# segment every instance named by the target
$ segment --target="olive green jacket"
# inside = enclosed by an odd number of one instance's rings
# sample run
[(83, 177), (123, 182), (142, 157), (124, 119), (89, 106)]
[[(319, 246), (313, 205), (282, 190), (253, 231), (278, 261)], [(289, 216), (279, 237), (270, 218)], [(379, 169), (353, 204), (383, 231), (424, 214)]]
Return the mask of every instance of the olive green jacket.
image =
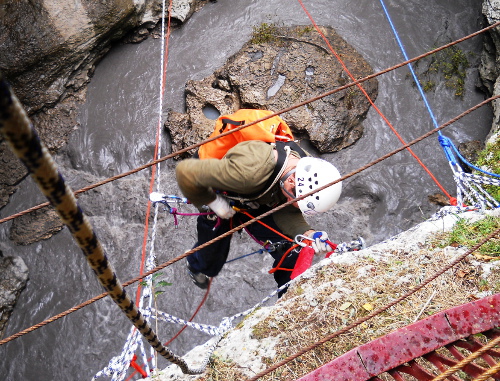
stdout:
[[(262, 192), (267, 180), (272, 174), (276, 164), (276, 160), (273, 152), (274, 148), (270, 144), (260, 141), (245, 141), (230, 149), (222, 159), (187, 159), (178, 164), (176, 168), (176, 178), (181, 191), (186, 198), (198, 208), (211, 202), (216, 198), (215, 190), (236, 193), (243, 196)], [(290, 205), (273, 214), (274, 220), (278, 226), (286, 235), (293, 237), (298, 234), (302, 234), (311, 228), (305, 220), (299, 209)], [(276, 183), (269, 191), (254, 201), (261, 205), (274, 205), (281, 204), (287, 200)]]

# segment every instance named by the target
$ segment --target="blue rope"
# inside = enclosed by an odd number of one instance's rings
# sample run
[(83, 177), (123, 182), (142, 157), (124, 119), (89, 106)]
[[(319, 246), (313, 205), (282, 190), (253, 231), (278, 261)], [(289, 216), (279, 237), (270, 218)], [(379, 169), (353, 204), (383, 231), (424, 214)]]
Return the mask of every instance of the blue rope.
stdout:
[(260, 249), (256, 251), (239, 257), (235, 258), (225, 262), (225, 263), (229, 263), (243, 258), (251, 255), (259, 253), (259, 254), (263, 254), (264, 252), (268, 252), (268, 251), (264, 249)]
[[(457, 163), (453, 152), (454, 150), (462, 162), (474, 169), (488, 175), (495, 177), (500, 177), (500, 175), (486, 171), (472, 164), (461, 155), (450, 139), (442, 135), (441, 131), (438, 131), (439, 137), (439, 141), (449, 162), (454, 165)], [(411, 63), (407, 64), (411, 73), (415, 83), (421, 95), (424, 102), (435, 127), (437, 129), (438, 124), (419, 81)], [(390, 25), (398, 44), (405, 59), (406, 60), (410, 60), (401, 41), (385, 5), (384, 0), (379, 0)], [(453, 148), (453, 151), (451, 149), (449, 148)]]
[(454, 147), (453, 144), (450, 139), (443, 135), (440, 135), (438, 139), (440, 144), (442, 147), (446, 157), (448, 160), (452, 165), (456, 165), (457, 163), (455, 157), (451, 148)]
[[(454, 151), (457, 156), (465, 163), (469, 166), (488, 175), (495, 177), (500, 178), (500, 175), (490, 172), (484, 170), (476, 166), (471, 164), (461, 155), (459, 151), (449, 138), (448, 138), (444, 136), (439, 138), (440, 140), (441, 145), (446, 144), (447, 147), (451, 147)], [(447, 142), (445, 142), (441, 143), (442, 140)]]
[[(415, 83), (420, 93), (428, 111), (436, 129), (438, 126), (438, 124), (430, 106), (423, 90), (411, 63), (407, 64), (411, 73)], [(391, 19), (383, 0), (380, 0), (382, 7), (394, 34), (398, 44), (406, 61), (410, 60), (401, 41), (398, 34), (396, 29)], [(438, 134), (441, 135), (441, 131), (438, 131)]]

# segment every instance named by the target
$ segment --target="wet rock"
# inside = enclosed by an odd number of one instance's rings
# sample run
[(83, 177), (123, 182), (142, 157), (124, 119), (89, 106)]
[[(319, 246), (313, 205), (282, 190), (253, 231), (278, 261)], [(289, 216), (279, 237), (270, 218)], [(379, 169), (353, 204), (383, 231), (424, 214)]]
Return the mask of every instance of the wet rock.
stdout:
[[(240, 100), (237, 93), (232, 92), (228, 81), (217, 79), (214, 74), (200, 81), (188, 81), (186, 88), (186, 105), (189, 112), (185, 114), (174, 112), (170, 112), (167, 120), (164, 125), (170, 135), (172, 143), (172, 150), (175, 152), (192, 145), (199, 143), (208, 137), (213, 130), (214, 120), (207, 118), (203, 112), (206, 107), (212, 107), (217, 110), (221, 114), (228, 114), (233, 112), (240, 108)], [(177, 157), (184, 157), (192, 155), (197, 149), (193, 149)]]
[[(200, 136), (197, 131), (192, 129), (188, 115), (171, 111), (168, 120), (165, 124), (165, 126), (170, 135), (172, 143), (172, 150), (176, 152), (188, 146), (196, 144), (202, 140), (205, 135)], [(196, 148), (187, 152), (177, 156), (181, 158), (187, 157), (192, 155), (196, 152)]]
[(8, 146), (7, 142), (3, 141), (0, 136), (0, 209), (8, 203), (10, 195), (14, 193), (17, 189), (17, 184), (27, 176), (27, 171), (25, 167), (13, 153)]
[[(258, 43), (249, 42), (212, 75), (200, 81), (189, 81), (186, 85), (186, 103), (188, 120), (184, 119), (182, 124), (178, 124), (179, 115), (171, 113), (165, 125), (172, 136), (173, 149), (181, 149), (208, 137), (213, 128), (214, 121), (204, 116), (203, 109), (208, 106), (214, 107), (222, 114), (231, 113), (240, 108), (256, 108), (277, 111), (299, 103), (351, 82), (341, 65), (332, 55), (317, 33), (309, 27), (277, 27), (270, 42)], [(362, 136), (363, 130), (362, 122), (370, 108), (370, 104), (357, 87), (350, 87), (281, 115), (295, 133), (306, 136), (321, 153), (334, 152), (353, 144)], [(370, 75), (373, 71), (366, 61), (331, 28), (323, 28), (324, 33), (353, 76), (358, 79)], [(373, 79), (362, 84), (372, 100), (376, 98), (379, 84)]]
[[(108, 51), (112, 43), (121, 39), (132, 31), (143, 39), (147, 37), (146, 31), (151, 30), (161, 16), (162, 1), (154, 0), (135, 1), (129, 0), (123, 1), (115, 0), (99, 2), (39, 0), (34, 2), (8, 2), (0, 7), (0, 17), (3, 21), (0, 25), (0, 67), (13, 86), (18, 97), (30, 113), (54, 104), (63, 98), (70, 90), (76, 90), (88, 83), (96, 62)], [(171, 16), (183, 22), (194, 11), (193, 0), (175, 1)]]
[(19, 295), (26, 285), (28, 278), (28, 269), (21, 257), (2, 257), (0, 251), (0, 272), (2, 275), (0, 278), (0, 338), (1, 338), (8, 319), (12, 312), (15, 304)]
[(436, 205), (443, 206), (450, 206), (450, 204), (449, 200), (444, 194), (440, 193), (434, 193), (436, 194), (429, 195), (428, 198), (429, 202)]
[(462, 143), (458, 145), (458, 149), (460, 153), (467, 161), (471, 163), (475, 163), (477, 161), (478, 157), (478, 153), (483, 149), (484, 149), (484, 143), (480, 141), (476, 140), (472, 141), (470, 141)]
[(28, 245), (41, 240), (50, 238), (54, 234), (60, 231), (64, 226), (64, 225), (53, 208), (49, 207), (46, 207), (14, 219), (10, 230), (10, 234), (9, 238), (18, 245)]
[(32, 123), (36, 126), (36, 130), (40, 138), (51, 153), (55, 153), (65, 145), (71, 133), (78, 128), (77, 114), (80, 105), (85, 99), (85, 90), (83, 88), (78, 92), (70, 95), (60, 102), (51, 108), (45, 108), (35, 114), (31, 117)]

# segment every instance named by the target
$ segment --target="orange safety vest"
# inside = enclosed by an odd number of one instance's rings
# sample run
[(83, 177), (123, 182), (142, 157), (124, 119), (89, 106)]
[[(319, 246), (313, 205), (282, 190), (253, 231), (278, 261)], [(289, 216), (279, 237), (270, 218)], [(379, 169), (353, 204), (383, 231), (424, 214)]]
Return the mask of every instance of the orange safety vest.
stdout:
[[(241, 142), (251, 140), (258, 140), (270, 143), (278, 141), (288, 142), (295, 140), (289, 127), (283, 119), (279, 116), (275, 116), (265, 120), (251, 125), (233, 133), (224, 136), (203, 144), (199, 149), (198, 154), (200, 159), (214, 158), (221, 159), (227, 152), (230, 149)], [(248, 109), (241, 109), (232, 114), (220, 116), (216, 121), (215, 128), (210, 137), (214, 137), (243, 125), (272, 114), (274, 113), (268, 110)]]

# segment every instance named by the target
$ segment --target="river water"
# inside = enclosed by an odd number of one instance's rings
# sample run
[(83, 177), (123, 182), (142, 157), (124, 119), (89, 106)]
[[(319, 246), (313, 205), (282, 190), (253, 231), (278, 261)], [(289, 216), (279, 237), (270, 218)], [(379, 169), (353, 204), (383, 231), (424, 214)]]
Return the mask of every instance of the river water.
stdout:
[[(87, 100), (80, 113), (81, 128), (74, 133), (68, 146), (56, 158), (65, 177), (74, 189), (142, 165), (152, 158), (159, 107), (160, 40), (151, 38), (141, 43), (116, 46), (99, 64), (88, 90)], [(129, 329), (128, 322), (111, 302), (106, 299), (0, 347), (0, 380), (88, 380), (113, 357), (119, 354)], [(346, 181), (340, 202), (332, 211), (310, 222), (339, 242), (362, 235), (369, 244), (379, 242), (422, 221), (437, 209), (427, 201), (427, 195), (437, 192), (438, 188), (410, 155), (404, 152)], [(163, 119), (168, 109), (184, 112), (184, 85), (188, 79), (202, 79), (219, 67), (249, 39), (253, 26), (272, 22), (288, 25), (310, 25), (298, 2), (283, 0), (220, 0), (206, 6), (171, 36)], [(30, 280), (19, 300), (6, 332), (6, 337), (101, 293), (101, 289), (66, 229), (46, 241), (18, 247), (8, 240), (9, 222), (0, 227), (0, 248), (5, 255), (20, 255), (30, 269)], [(80, 198), (80, 203), (95, 227), (121, 280), (126, 281), (139, 273), (144, 220), (150, 171), (142, 172), (89, 192)], [(403, 1), (387, 0), (386, 5), (410, 57), (424, 53), (443, 41), (457, 39), (481, 28), (481, 6), (478, 0), (407, 0)], [(315, 0), (304, 3), (318, 24), (334, 27), (344, 39), (358, 50), (377, 72), (403, 61), (379, 1)], [(274, 281), (268, 272), (272, 261), (264, 255), (256, 254), (227, 265), (214, 281), (210, 296), (194, 321), (218, 325), (222, 317), (232, 315), (254, 305), (274, 289)], [(376, 104), (408, 142), (433, 128), (425, 107), (407, 76), (408, 69), (402, 68), (379, 77), (379, 93)], [(364, 123), (365, 135), (353, 146), (338, 153), (322, 156), (335, 163), (343, 175), (401, 146), (379, 115), (371, 108)], [(475, 89), (482, 39), (476, 38), (460, 45), (461, 50), (471, 52), (464, 100), (457, 99), (442, 83), (426, 95), (440, 125), (485, 98)], [(173, 284), (159, 298), (159, 308), (180, 318), (189, 318), (204, 294), (189, 282), (182, 261), (163, 271), (163, 278)], [(175, 229), (172, 216), (160, 212), (155, 250), (159, 264), (179, 255), (194, 244), (194, 218), (184, 216)], [(457, 122), (444, 132), (456, 143), (485, 138), (492, 122), (491, 110), (483, 108)], [(455, 194), (453, 179), (435, 136), (415, 146), (414, 150), (450, 193)], [(0, 215), (6, 216), (43, 201), (29, 178)], [(208, 339), (207, 335), (188, 329), (169, 347), (180, 354)], [(168, 162), (161, 165), (161, 190), (178, 195), (173, 173), (175, 162)], [(258, 250), (258, 246), (243, 234), (234, 237), (231, 258)], [(164, 343), (178, 331), (178, 326), (161, 324), (158, 331)], [(168, 138), (165, 134), (162, 146), (163, 155), (170, 153)], [(160, 368), (168, 363), (161, 359)]]

